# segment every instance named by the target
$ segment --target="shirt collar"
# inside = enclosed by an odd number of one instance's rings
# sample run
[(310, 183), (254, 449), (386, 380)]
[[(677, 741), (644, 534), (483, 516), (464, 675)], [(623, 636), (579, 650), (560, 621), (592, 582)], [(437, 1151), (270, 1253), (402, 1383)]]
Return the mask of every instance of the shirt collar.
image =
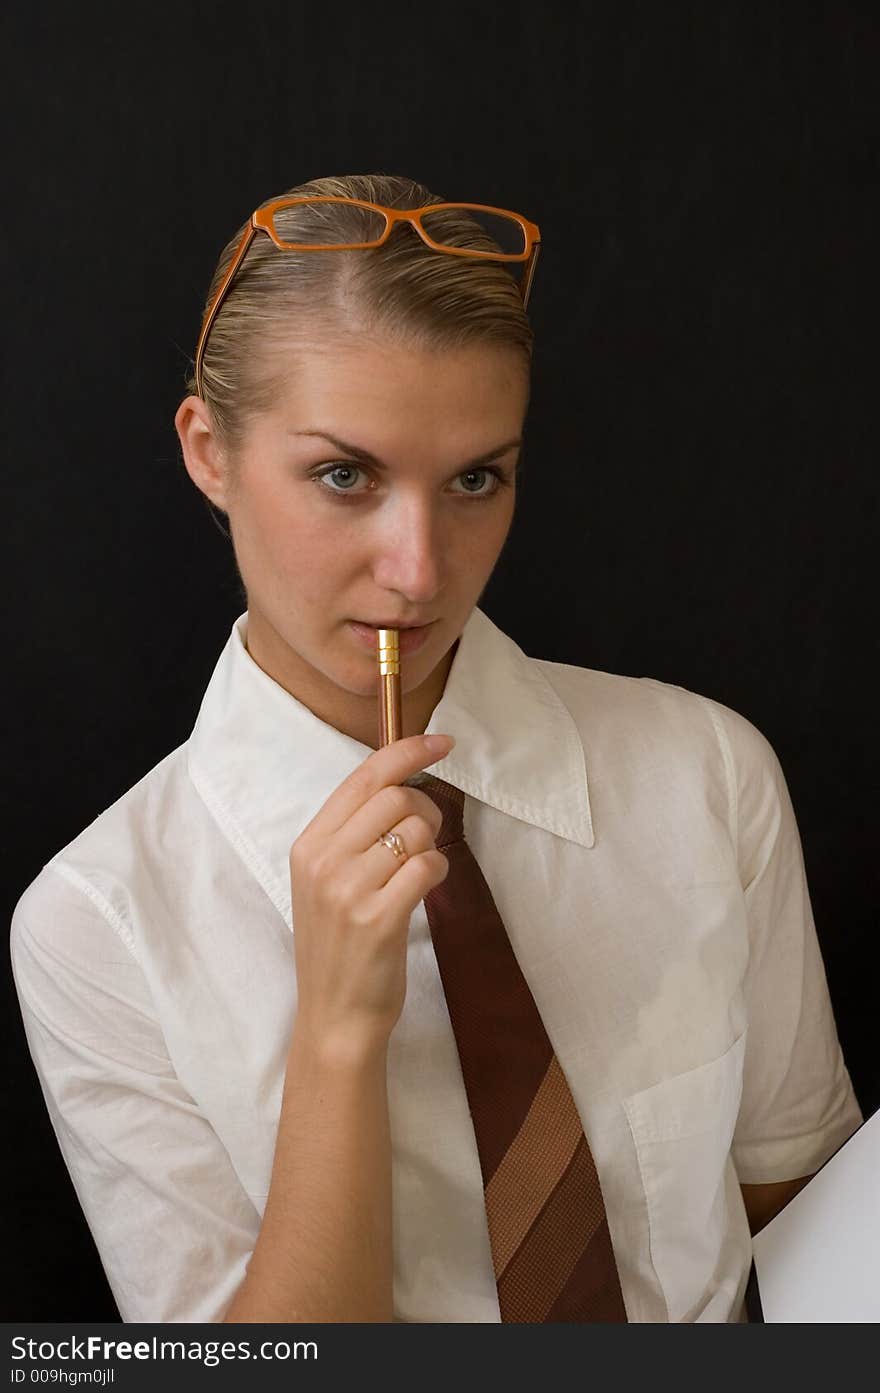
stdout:
[[(369, 747), (326, 723), (260, 668), (246, 649), (248, 611), (236, 618), (205, 692), (187, 748), (188, 769), (196, 788), (231, 840), (290, 919), (289, 849), (334, 789), (372, 752)], [(575, 721), (536, 662), (475, 606), (463, 628), (442, 695), (425, 730), (455, 735), (456, 744), (449, 756), (429, 766), (429, 772), (500, 811), (588, 848), (594, 841), (583, 746)]]

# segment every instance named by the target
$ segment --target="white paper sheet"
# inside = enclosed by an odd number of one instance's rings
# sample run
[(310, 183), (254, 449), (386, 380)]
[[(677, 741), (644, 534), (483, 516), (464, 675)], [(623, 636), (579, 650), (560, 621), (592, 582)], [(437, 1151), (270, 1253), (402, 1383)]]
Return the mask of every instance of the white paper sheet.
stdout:
[(752, 1240), (763, 1315), (766, 1322), (880, 1322), (880, 1112), (875, 1112), (768, 1225)]

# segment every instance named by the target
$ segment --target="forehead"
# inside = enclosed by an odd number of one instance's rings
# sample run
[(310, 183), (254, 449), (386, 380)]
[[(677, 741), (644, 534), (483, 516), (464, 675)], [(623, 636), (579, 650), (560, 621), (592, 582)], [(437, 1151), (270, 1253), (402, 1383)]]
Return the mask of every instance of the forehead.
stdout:
[(510, 427), (513, 434), (522, 425), (528, 394), (528, 373), (522, 354), (513, 348), (491, 344), (473, 344), (454, 349), (424, 349), (363, 337), (348, 342), (310, 346), (285, 382), (279, 404), (280, 413), (289, 431), (322, 428), (344, 435), (358, 429), (386, 440), (439, 429), (471, 438), (475, 430), (495, 435), (499, 428)]

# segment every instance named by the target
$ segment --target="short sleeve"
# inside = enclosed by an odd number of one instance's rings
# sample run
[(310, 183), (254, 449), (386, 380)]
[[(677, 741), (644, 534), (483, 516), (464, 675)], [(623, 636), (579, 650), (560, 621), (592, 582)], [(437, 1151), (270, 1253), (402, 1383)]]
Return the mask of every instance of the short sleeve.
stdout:
[(740, 880), (748, 914), (749, 956), (744, 986), (748, 1011), (742, 1097), (731, 1152), (741, 1184), (762, 1184), (813, 1174), (863, 1122), (840, 1046), (810, 902), (800, 837), (787, 785), (777, 755), (766, 737), (742, 715), (716, 702), (710, 702), (728, 769)]
[(123, 1322), (220, 1322), (243, 1278), (260, 1227), (260, 1218), (240, 1183), (216, 1131), (178, 1079), (168, 1055), (144, 973), (89, 886), (47, 865), (22, 895), (13, 913), (10, 941), (13, 973), (29, 1048), (57, 1140)]

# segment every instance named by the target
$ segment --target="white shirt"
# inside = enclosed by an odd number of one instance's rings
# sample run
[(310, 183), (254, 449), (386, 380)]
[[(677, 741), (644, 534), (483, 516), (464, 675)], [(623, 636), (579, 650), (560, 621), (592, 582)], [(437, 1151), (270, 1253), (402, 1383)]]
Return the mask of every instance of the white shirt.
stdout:
[[(453, 752), (429, 770), (465, 791), (464, 832), (490, 886), (576, 1103), (599, 1174), (630, 1321), (739, 1321), (752, 1247), (739, 1184), (787, 1180), (814, 1172), (863, 1121), (838, 1042), (809, 900), (799, 835), (782, 771), (768, 740), (742, 714), (676, 685), (530, 658), (477, 607), (464, 628), (442, 696), (426, 729), (455, 735)], [(247, 611), (233, 625), (189, 737), (49, 861), (20, 897), (12, 921), (13, 968), (29, 1045), (60, 1147), (124, 1321), (219, 1322), (241, 1282), (258, 1233), (270, 1180), (288, 1046), (297, 1003), (288, 858), (291, 844), (338, 785), (371, 750), (323, 721), (265, 673), (246, 652)], [(407, 1322), (496, 1322), (500, 1320), (475, 1139), (424, 907), (410, 919), (405, 1006), (389, 1042), (395, 1320)]]

